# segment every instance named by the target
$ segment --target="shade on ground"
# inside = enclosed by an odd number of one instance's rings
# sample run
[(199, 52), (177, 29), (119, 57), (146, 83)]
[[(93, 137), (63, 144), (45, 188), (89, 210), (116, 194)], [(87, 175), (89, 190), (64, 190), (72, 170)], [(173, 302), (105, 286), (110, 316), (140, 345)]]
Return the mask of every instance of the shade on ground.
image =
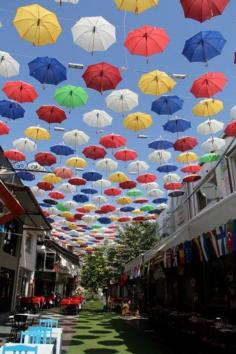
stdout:
[(152, 340), (139, 331), (134, 327), (128, 324), (118, 315), (111, 313), (105, 313), (101, 311), (101, 305), (95, 302), (89, 302), (81, 313), (76, 327), (76, 331), (70, 343), (69, 354), (139, 354), (143, 353), (154, 354), (162, 354), (162, 352), (158, 350), (156, 343), (152, 342)]

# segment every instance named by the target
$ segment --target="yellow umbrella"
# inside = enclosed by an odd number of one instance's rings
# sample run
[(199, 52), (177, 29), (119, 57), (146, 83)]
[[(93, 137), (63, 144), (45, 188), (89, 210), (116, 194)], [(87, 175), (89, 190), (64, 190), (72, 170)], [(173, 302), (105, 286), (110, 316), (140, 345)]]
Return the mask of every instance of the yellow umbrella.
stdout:
[(118, 9), (129, 12), (132, 12), (136, 14), (139, 14), (148, 9), (154, 7), (158, 5), (159, 0), (115, 0), (116, 6), (117, 4)]
[(146, 94), (158, 96), (170, 91), (175, 87), (176, 83), (171, 77), (164, 72), (157, 70), (150, 72), (142, 75), (138, 83), (138, 86), (143, 93)]
[(86, 239), (82, 238), (80, 238), (75, 241), (79, 244), (85, 244), (86, 243)]
[(205, 100), (201, 100), (198, 104), (197, 103), (194, 107), (192, 111), (194, 115), (203, 117), (207, 117), (218, 114), (220, 112), (223, 110), (224, 106), (222, 101), (213, 99), (203, 99)]
[(115, 222), (119, 219), (115, 216), (111, 216), (110, 219), (114, 222)]
[(132, 199), (128, 197), (121, 197), (116, 200), (117, 204), (123, 205), (130, 204), (132, 203)]
[(194, 161), (197, 161), (198, 159), (198, 155), (196, 153), (189, 151), (181, 153), (177, 157), (177, 162), (184, 163), (190, 163)]
[(49, 173), (45, 175), (44, 175), (42, 179), (44, 180), (42, 181), (48, 182), (54, 184), (60, 183), (62, 179), (54, 174), (55, 173)]
[(91, 230), (90, 233), (92, 234), (96, 234), (100, 232), (100, 230)]
[(78, 226), (77, 225), (76, 223), (70, 223), (68, 226), (68, 228), (72, 230), (76, 230)]
[(84, 205), (82, 206), (90, 211), (96, 210), (98, 208), (93, 204), (86, 204)]
[(117, 171), (119, 172), (116, 172), (110, 175), (108, 178), (110, 181), (111, 182), (116, 183), (120, 183), (124, 182), (128, 180), (128, 178), (123, 172)]
[(134, 214), (140, 214), (141, 213), (140, 209), (136, 209), (131, 212)]
[(68, 218), (73, 217), (73, 214), (67, 211), (66, 212), (62, 212), (60, 215), (65, 218)]
[(67, 166), (74, 168), (84, 168), (87, 164), (87, 163), (84, 159), (77, 156), (73, 157), (72, 157), (66, 160), (66, 162), (65, 162)]
[(93, 251), (95, 249), (93, 248), (94, 247), (89, 246), (85, 247), (85, 250), (88, 251)]
[(25, 136), (34, 140), (49, 140), (51, 137), (50, 133), (44, 128), (37, 126), (31, 126), (27, 128), (26, 128), (24, 132)]
[(139, 131), (145, 129), (146, 129), (152, 125), (153, 121), (152, 122), (152, 117), (148, 114), (140, 112), (136, 112), (128, 115), (123, 121), (123, 123), (125, 127), (126, 128), (133, 131)]
[(56, 14), (37, 4), (33, 4), (25, 6), (18, 7), (16, 13), (13, 23), (15, 27), (21, 38), (32, 43), (36, 46), (40, 46), (55, 43), (62, 30), (57, 18)]

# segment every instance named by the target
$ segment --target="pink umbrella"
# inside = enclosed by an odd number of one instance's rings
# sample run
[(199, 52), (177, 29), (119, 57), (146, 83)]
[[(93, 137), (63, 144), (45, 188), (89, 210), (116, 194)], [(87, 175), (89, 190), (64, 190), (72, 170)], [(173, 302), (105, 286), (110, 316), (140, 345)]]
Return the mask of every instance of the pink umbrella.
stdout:
[(56, 169), (55, 167), (54, 173), (57, 174), (55, 175), (64, 179), (68, 179), (72, 177), (73, 175), (73, 173), (71, 169), (67, 167), (57, 167)]

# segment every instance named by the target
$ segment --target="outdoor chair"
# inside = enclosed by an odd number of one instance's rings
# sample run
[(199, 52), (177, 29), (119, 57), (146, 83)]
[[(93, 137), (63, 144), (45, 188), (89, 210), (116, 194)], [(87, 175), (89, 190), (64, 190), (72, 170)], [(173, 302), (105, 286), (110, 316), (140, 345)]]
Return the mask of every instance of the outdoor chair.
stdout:
[(33, 332), (37, 331), (44, 332), (46, 337), (46, 344), (55, 344), (55, 340), (52, 336), (52, 328), (48, 327), (36, 326), (30, 326), (28, 329), (28, 331), (33, 331)]
[(37, 350), (38, 348), (36, 346), (34, 347), (20, 344), (12, 346), (13, 345), (7, 345), (7, 344), (2, 347), (2, 354), (6, 354), (6, 353), (10, 352), (14, 354), (26, 354), (30, 353), (37, 354)]
[(40, 319), (39, 326), (44, 327), (52, 328), (54, 327), (58, 327), (58, 320), (54, 319)]
[(15, 314), (12, 320), (11, 330), (9, 338), (9, 340), (13, 341), (17, 341), (19, 333), (27, 329), (27, 315), (23, 315)]
[(30, 329), (23, 332), (21, 332), (20, 343), (37, 344), (47, 344), (47, 333), (46, 331), (37, 329), (38, 330), (32, 330)]

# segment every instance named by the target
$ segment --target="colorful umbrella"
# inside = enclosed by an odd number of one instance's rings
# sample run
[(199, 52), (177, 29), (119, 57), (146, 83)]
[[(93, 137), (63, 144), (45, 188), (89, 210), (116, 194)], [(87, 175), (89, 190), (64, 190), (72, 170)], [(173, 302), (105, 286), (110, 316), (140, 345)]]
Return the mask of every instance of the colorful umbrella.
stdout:
[(115, 90), (110, 93), (105, 99), (107, 107), (115, 112), (120, 112), (122, 113), (130, 111), (138, 105), (138, 95), (134, 92), (128, 89), (124, 89), (122, 90)]
[(78, 21), (76, 23), (71, 29), (74, 43), (78, 45), (85, 50), (92, 53), (95, 51), (103, 51), (107, 50), (110, 46), (116, 42), (116, 31), (115, 27), (101, 16), (96, 16), (94, 17), (83, 17)]
[(65, 195), (63, 193), (56, 191), (51, 191), (53, 192), (49, 192), (49, 197), (53, 199), (60, 200), (65, 198)]
[(182, 137), (176, 140), (176, 141), (173, 146), (174, 148), (174, 150), (184, 152), (190, 150), (192, 150), (198, 143), (197, 139), (195, 137), (187, 136), (186, 137)]
[(41, 189), (36, 186), (32, 186), (34, 187), (31, 187), (31, 190), (34, 195), (34, 196), (39, 197), (43, 197), (46, 193), (45, 191)]
[(87, 163), (84, 159), (77, 156), (73, 156), (75, 157), (72, 157), (66, 160), (65, 164), (69, 167), (76, 168), (84, 169), (82, 168), (86, 167)]
[(204, 135), (212, 135), (222, 130), (223, 130), (224, 124), (223, 122), (213, 119), (209, 119), (205, 121), (197, 126), (197, 132)]
[(14, 120), (24, 117), (25, 111), (19, 104), (11, 101), (5, 100), (1, 100), (0, 103), (0, 115), (3, 117), (8, 118)]
[(171, 159), (171, 153), (169, 151), (163, 150), (154, 150), (153, 152), (148, 155), (148, 159), (153, 162), (162, 164), (163, 163), (164, 163)]
[(118, 165), (119, 164), (115, 161), (109, 158), (105, 158), (103, 159), (102, 159), (96, 162), (96, 168), (103, 171), (104, 169), (106, 172), (107, 173), (116, 169), (117, 169)]
[(220, 55), (226, 42), (226, 41), (220, 32), (216, 31), (203, 31), (198, 33), (186, 41), (182, 54), (191, 62), (207, 62), (211, 59), (218, 55)]
[(178, 155), (176, 161), (181, 163), (185, 163), (189, 164), (190, 163), (198, 160), (198, 156), (195, 152), (187, 151), (188, 152), (184, 152)]
[(195, 105), (192, 111), (194, 115), (202, 117), (207, 117), (218, 114), (218, 113), (222, 111), (224, 107), (222, 101), (213, 99), (204, 99), (206, 100), (202, 100), (197, 104)]
[(57, 161), (56, 156), (49, 152), (40, 152), (35, 155), (35, 161), (39, 163), (42, 166), (50, 166), (56, 163)]
[(201, 179), (201, 176), (199, 175), (193, 174), (189, 174), (191, 175), (188, 175), (183, 178), (183, 182), (188, 183), (192, 183), (197, 181)]
[(190, 164), (188, 165), (187, 165), (181, 168), (180, 171), (184, 173), (188, 173), (193, 174), (199, 172), (201, 170), (201, 166), (198, 164)]
[(160, 198), (158, 198), (152, 201), (152, 203), (156, 204), (167, 203), (168, 199), (169, 198), (162, 197)]
[(138, 86), (143, 93), (146, 94), (158, 96), (170, 91), (175, 87), (176, 83), (171, 77), (164, 72), (157, 70), (150, 72), (142, 75), (138, 83)]
[(114, 153), (114, 158), (115, 156), (116, 160), (123, 161), (131, 161), (136, 159), (138, 155), (136, 151), (131, 149), (123, 148)]
[(157, 139), (148, 144), (148, 147), (153, 149), (156, 150), (161, 150), (168, 149), (173, 147), (173, 143), (170, 141), (166, 139), (160, 138), (158, 139)]
[(115, 173), (114, 173), (109, 176), (109, 181), (113, 183), (120, 183), (124, 182), (128, 180), (128, 178), (123, 172), (119, 171)]
[(151, 110), (156, 113), (160, 115), (171, 115), (176, 112), (182, 109), (184, 101), (182, 99), (175, 95), (176, 96), (163, 96), (155, 100), (152, 104)]
[(126, 212), (124, 213), (128, 212), (131, 212), (135, 210), (135, 208), (130, 206), (128, 206), (120, 208), (121, 213), (122, 212)]
[(106, 204), (101, 207), (101, 211), (104, 213), (108, 213), (113, 212), (117, 209), (116, 208), (114, 205)]
[(235, 137), (236, 135), (236, 120), (234, 120), (229, 123), (227, 125), (224, 131), (226, 135), (226, 136), (231, 137)]
[(63, 141), (67, 144), (73, 146), (75, 149), (76, 151), (77, 146), (86, 144), (89, 140), (89, 136), (84, 132), (76, 129), (72, 130), (71, 130), (63, 134)]
[(182, 6), (184, 11), (185, 17), (197, 20), (197, 21), (202, 22), (212, 18), (212, 17), (221, 15), (228, 4), (230, 0), (204, 0), (206, 1), (200, 0), (180, 0)]
[(89, 158), (95, 160), (99, 159), (104, 158), (106, 154), (106, 150), (102, 147), (98, 145), (92, 145), (84, 148), (82, 152), (85, 156), (87, 158)]
[(138, 189), (134, 189), (136, 188), (129, 190), (127, 194), (127, 196), (132, 197), (138, 197), (143, 195), (142, 191)]
[(50, 147), (50, 151), (56, 154), (56, 155), (63, 156), (68, 156), (74, 154), (75, 151), (71, 147), (64, 144), (56, 144), (58, 145), (54, 145)]
[(125, 128), (137, 132), (135, 131), (140, 131), (148, 128), (152, 125), (153, 121), (152, 122), (152, 117), (148, 114), (140, 112), (136, 112), (128, 115), (123, 121)]
[(188, 120), (180, 118), (172, 118), (174, 119), (170, 119), (163, 125), (163, 129), (166, 131), (170, 131), (168, 132), (174, 133), (183, 132), (190, 128), (191, 128), (191, 122)]
[(121, 182), (119, 183), (119, 187), (123, 189), (131, 189), (136, 187), (137, 183), (135, 181), (129, 180), (125, 180), (127, 181)]
[(200, 77), (194, 81), (190, 91), (196, 98), (209, 98), (213, 96), (217, 93), (223, 91), (224, 87), (228, 80), (227, 79), (224, 73), (220, 72), (208, 72)]
[(54, 185), (52, 183), (41, 181), (42, 182), (38, 182), (37, 187), (45, 191), (50, 191), (54, 189)]
[(236, 105), (234, 106), (230, 109), (230, 115), (232, 119), (235, 119), (236, 117)]
[(140, 208), (140, 210), (144, 212), (148, 212), (154, 210), (154, 207), (151, 205), (146, 205)]
[(51, 137), (50, 133), (44, 128), (37, 126), (30, 126), (24, 130), (24, 134), (29, 138), (33, 139), (34, 140), (49, 140)]
[(137, 177), (137, 181), (140, 183), (144, 183), (144, 184), (152, 182), (155, 182), (157, 180), (157, 176), (153, 174), (149, 173), (147, 173), (142, 175), (141, 175)]
[(72, 184), (68, 183), (63, 183), (59, 188), (60, 191), (66, 194), (75, 193), (76, 191), (75, 185), (74, 187)]
[(36, 46), (40, 46), (55, 43), (62, 30), (57, 18), (56, 15), (45, 8), (37, 4), (33, 4), (25, 6), (18, 7), (16, 13), (13, 23), (15, 27), (21, 38), (32, 43), (32, 44)]
[(112, 117), (104, 111), (100, 110), (95, 110), (88, 112), (83, 115), (83, 121), (88, 125), (97, 129), (99, 129), (103, 128), (112, 124)]
[(108, 188), (104, 190), (104, 194), (108, 196), (115, 197), (113, 196), (117, 196), (121, 194), (121, 190), (118, 188)]
[(159, 187), (158, 183), (154, 182), (150, 182), (146, 183), (141, 183), (141, 186), (147, 191), (149, 191), (153, 189), (158, 189)]
[(35, 180), (35, 176), (34, 174), (27, 171), (20, 171), (16, 173), (17, 177), (21, 179), (22, 180), (27, 181), (31, 181)]
[(81, 189), (81, 193), (87, 194), (91, 195), (96, 194), (99, 192), (95, 189), (91, 188), (83, 188), (85, 189)]
[(87, 181), (97, 181), (101, 179), (102, 179), (102, 175), (100, 173), (94, 172), (86, 172), (82, 174), (82, 177)]
[(143, 173), (149, 169), (149, 166), (145, 161), (137, 160), (135, 161), (134, 161), (130, 163), (129, 162), (128, 169), (127, 167), (129, 173), (134, 173), (140, 175), (140, 173)]
[(107, 135), (101, 137), (99, 143), (105, 147), (108, 148), (117, 148), (125, 145), (126, 143), (126, 138), (118, 134), (112, 134), (114, 133)]
[(25, 153), (30, 152), (30, 153), (36, 150), (37, 148), (37, 147), (36, 143), (31, 140), (27, 138), (20, 138), (13, 141), (13, 146), (19, 150)]
[(160, 189), (152, 189), (148, 192), (148, 196), (149, 196), (153, 198), (158, 198), (163, 196), (164, 192)]
[(199, 163), (206, 163), (218, 161), (220, 159), (220, 155), (216, 153), (209, 153), (202, 155), (199, 159)]
[(56, 59), (54, 58), (50, 58), (46, 56), (47, 57), (38, 57), (32, 61), (28, 63), (30, 75), (31, 76), (38, 80), (40, 83), (45, 84), (57, 85), (61, 82), (67, 79), (66, 71), (66, 67), (62, 64)]
[(85, 82), (87, 87), (98, 91), (101, 92), (108, 90), (110, 90), (115, 89), (118, 84), (122, 79), (120, 72), (118, 68), (110, 64), (103, 62), (95, 64), (89, 65), (86, 70), (82, 76)]
[(165, 183), (164, 186), (165, 189), (168, 190), (172, 190), (181, 189), (183, 188), (183, 184), (179, 182), (168, 182), (170, 183)]
[(102, 218), (99, 218), (96, 220), (102, 224), (109, 224), (113, 221), (109, 218), (105, 217), (100, 217)]
[(159, 166), (157, 169), (157, 171), (163, 173), (167, 173), (174, 172), (178, 170), (178, 167), (176, 165), (170, 164), (166, 164)]
[(63, 179), (67, 179), (72, 178), (73, 174), (73, 172), (70, 168), (66, 167), (58, 167), (54, 169), (54, 174), (59, 177)]
[(15, 76), (19, 74), (19, 70), (20, 66), (19, 64), (8, 52), (0, 51), (0, 76), (5, 77), (10, 77)]
[(96, 181), (93, 184), (94, 187), (97, 188), (101, 189), (102, 191), (105, 188), (107, 188), (111, 186), (111, 182), (109, 180), (105, 179), (100, 179)]
[(2, 90), (6, 95), (9, 98), (16, 101), (21, 103), (28, 102), (33, 102), (38, 96), (38, 95), (34, 88), (31, 84), (21, 81), (7, 81), (3, 86)]
[(224, 147), (226, 143), (225, 139), (215, 137), (211, 137), (203, 143), (201, 145), (202, 149), (207, 153), (215, 152), (216, 151), (220, 150)]
[(163, 28), (159, 28), (154, 26), (149, 26), (145, 25), (128, 33), (128, 35), (124, 43), (125, 47), (128, 49), (131, 54), (144, 56), (146, 57), (163, 52), (169, 43), (170, 39), (166, 32)]
[(121, 205), (125, 205), (130, 204), (132, 203), (132, 199), (128, 197), (121, 197), (116, 200), (117, 204)]
[(5, 150), (4, 152), (4, 156), (10, 160), (13, 161), (17, 162), (18, 161), (25, 161), (26, 159), (26, 158), (25, 154), (18, 150), (14, 149), (8, 149), (10, 150)]
[(163, 178), (163, 183), (178, 182), (180, 179), (179, 175), (178, 175), (175, 173), (170, 173), (166, 175)]
[(39, 118), (40, 119), (48, 123), (48, 124), (57, 123), (61, 123), (67, 118), (65, 112), (61, 109), (60, 108), (53, 105), (44, 105), (40, 107), (36, 112)]
[(68, 182), (69, 183), (72, 185), (77, 186), (85, 185), (87, 182), (84, 178), (77, 177), (73, 177), (69, 179)]
[(89, 197), (87, 195), (83, 194), (77, 194), (73, 196), (73, 200), (77, 202), (78, 203), (84, 203), (88, 201), (89, 201)]
[(0, 121), (0, 137), (1, 135), (5, 135), (9, 134), (10, 129), (6, 123), (2, 121)]
[(128, 12), (132, 12), (136, 14), (139, 14), (150, 8), (154, 7), (158, 5), (159, 0), (115, 0), (116, 6), (117, 6), (119, 10), (127, 11)]
[(68, 110), (70, 110), (74, 108), (82, 106), (86, 104), (88, 100), (88, 95), (86, 91), (83, 88), (75, 86), (70, 85), (66, 85), (56, 89), (55, 93), (54, 94), (54, 98), (60, 105), (70, 109)]
[(56, 184), (61, 182), (61, 178), (57, 176), (53, 173), (49, 173), (43, 176), (43, 180), (44, 182), (48, 182), (52, 184)]

